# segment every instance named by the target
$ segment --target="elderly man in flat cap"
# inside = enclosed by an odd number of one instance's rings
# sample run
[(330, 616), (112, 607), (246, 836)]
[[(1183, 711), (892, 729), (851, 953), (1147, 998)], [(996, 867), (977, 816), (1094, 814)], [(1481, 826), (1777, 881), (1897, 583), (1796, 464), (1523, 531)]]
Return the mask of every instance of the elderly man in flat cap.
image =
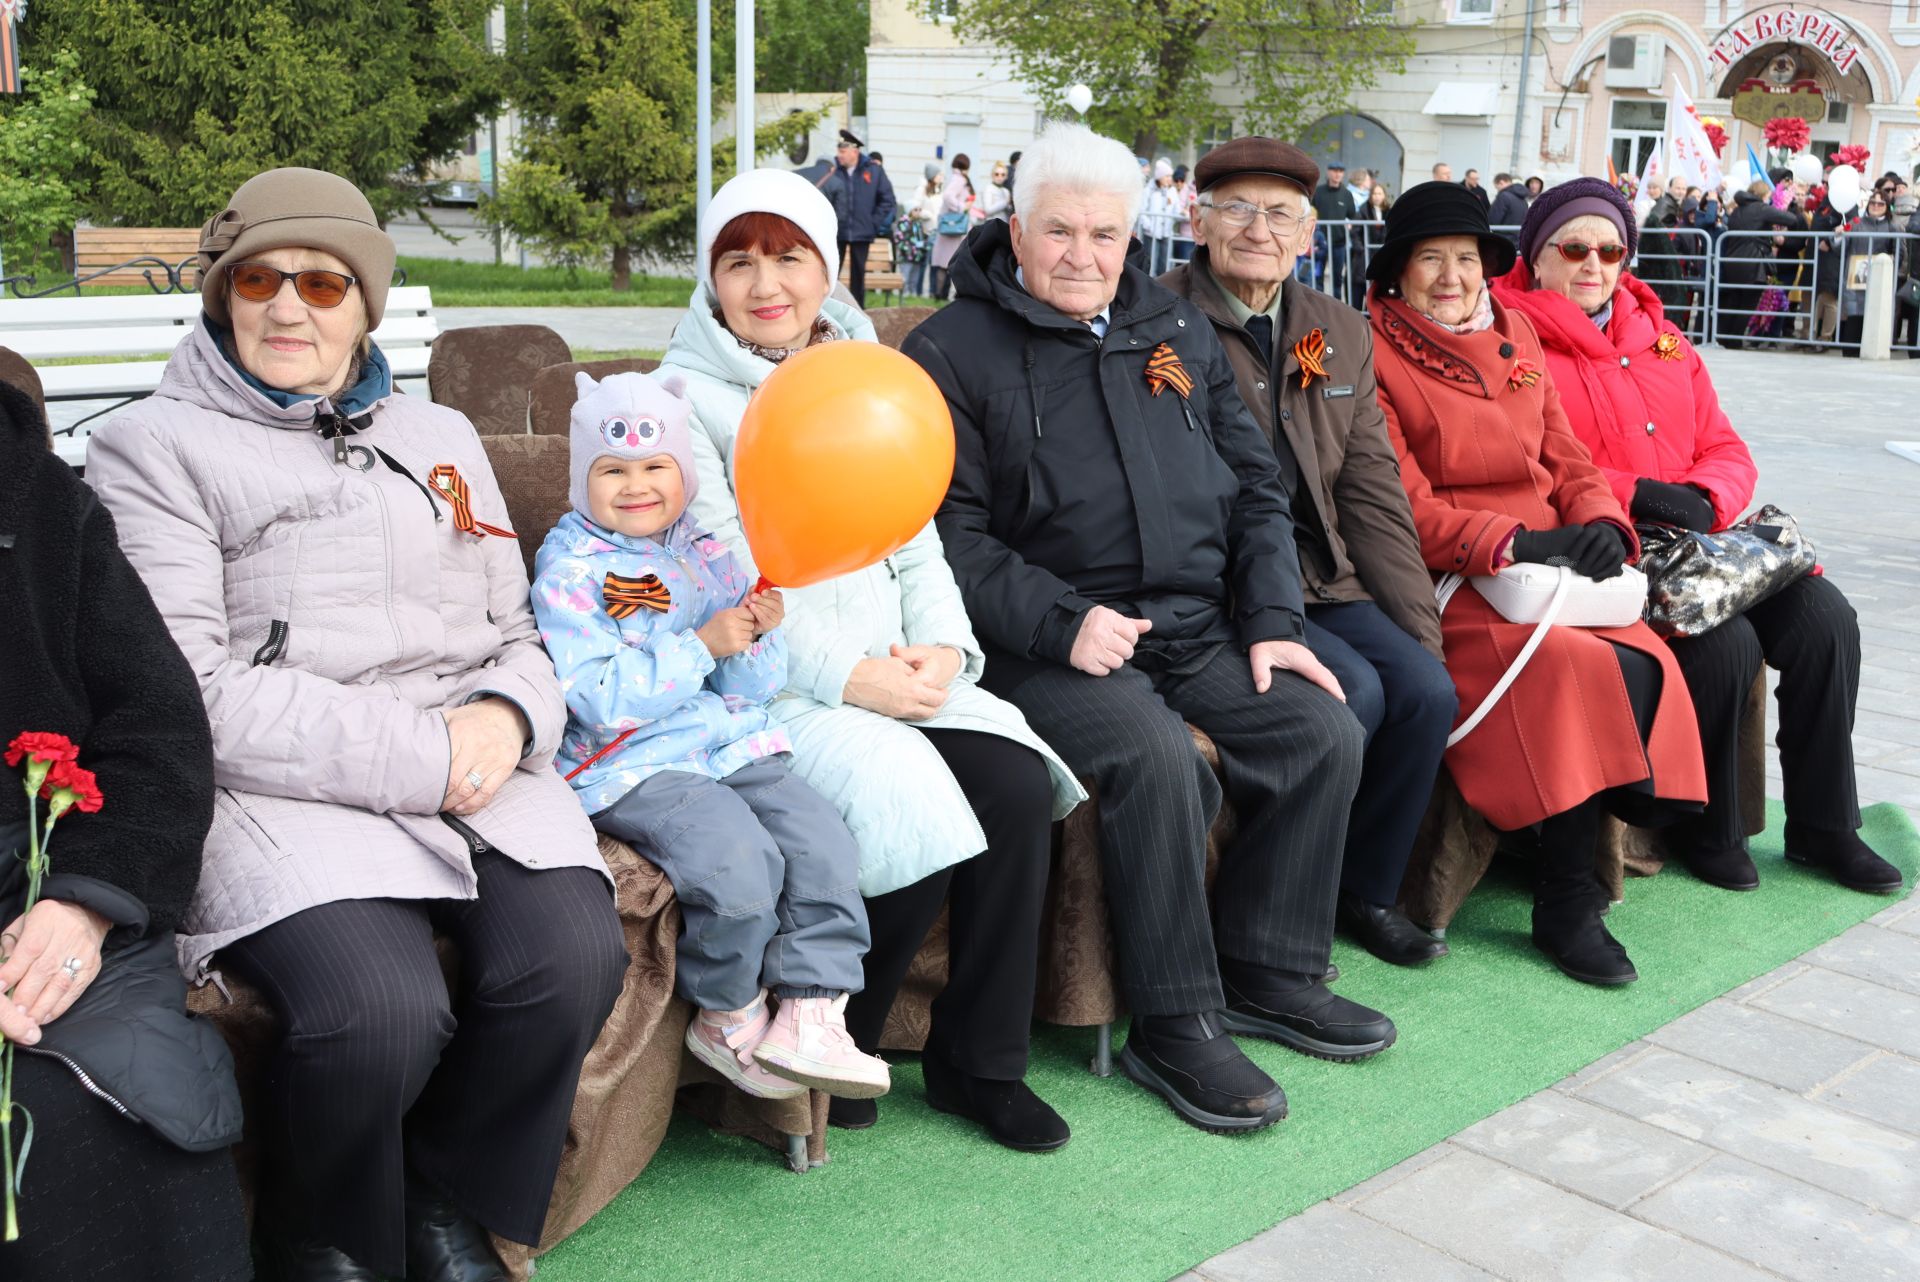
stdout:
[[(1393, 1022), (1326, 987), (1337, 877), (1363, 736), (1331, 675), (1306, 645), (1294, 536), (1272, 448), (1236, 392), (1234, 372), (1204, 315), (1126, 260), (1143, 193), (1130, 149), (1074, 123), (1054, 122), (1023, 155), (1017, 215), (974, 228), (950, 268), (958, 298), (914, 330), (902, 347), (942, 389), (954, 421), (958, 457), (937, 527), (986, 657), (982, 686), (1009, 699), (1098, 795), (1101, 872), (1114, 930), (1118, 979), (1133, 1020), (1120, 1067), (1196, 1127), (1219, 1132), (1260, 1129), (1285, 1115), (1285, 1095), (1228, 1034), (1264, 1037), (1331, 1060), (1365, 1059), (1395, 1040)], [(1207, 895), (1208, 834), (1225, 795), (1239, 821)], [(1218, 774), (1197, 751), (1187, 723), (1204, 729), (1219, 752)]]
[(1457, 708), (1456, 693), (1443, 665), (1435, 599), (1376, 395), (1371, 336), (1365, 318), (1351, 308), (1292, 279), (1295, 259), (1312, 237), (1316, 165), (1306, 153), (1282, 140), (1246, 136), (1210, 151), (1196, 168), (1195, 257), (1159, 281), (1204, 312), (1230, 357), (1239, 392), (1274, 447), (1289, 499), (1305, 601), (1305, 643), (1335, 672), (1369, 740), (1347, 831), (1337, 919), (1371, 952), (1392, 964), (1418, 964), (1448, 951), (1396, 909), (1399, 887)]
[(862, 155), (863, 141), (848, 130), (841, 129), (834, 164), (817, 184), (834, 207), (838, 222), (837, 243), (840, 265), (850, 264), (847, 287), (859, 305), (864, 309), (866, 267), (873, 240), (889, 236), (897, 210), (896, 196), (889, 179), (877, 158)]

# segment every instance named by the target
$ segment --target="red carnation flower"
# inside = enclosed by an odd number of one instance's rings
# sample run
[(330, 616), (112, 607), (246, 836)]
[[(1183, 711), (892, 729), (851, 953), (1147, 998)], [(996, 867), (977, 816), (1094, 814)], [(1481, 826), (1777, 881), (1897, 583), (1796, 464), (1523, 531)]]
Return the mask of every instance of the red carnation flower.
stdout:
[(1765, 140), (1770, 147), (1790, 151), (1800, 151), (1806, 148), (1810, 141), (1810, 128), (1806, 120), (1796, 117), (1782, 117), (1768, 121), (1764, 127)]
[(1703, 124), (1704, 131), (1716, 157), (1723, 153), (1729, 140), (1729, 135), (1726, 129), (1717, 121), (1708, 121)]
[(41, 791), (42, 795), (50, 800), (52, 817), (57, 818), (69, 808), (75, 806), (84, 813), (97, 813), (103, 805), (103, 796), (93, 772), (80, 767), (72, 760), (55, 763)]
[(23, 760), (51, 764), (76, 761), (80, 749), (64, 735), (47, 732), (22, 732), (11, 741), (5, 755), (5, 763), (10, 767), (18, 767)]
[(1857, 144), (1848, 144), (1837, 149), (1830, 157), (1830, 163), (1834, 165), (1848, 165), (1865, 174), (1871, 154), (1869, 147)]

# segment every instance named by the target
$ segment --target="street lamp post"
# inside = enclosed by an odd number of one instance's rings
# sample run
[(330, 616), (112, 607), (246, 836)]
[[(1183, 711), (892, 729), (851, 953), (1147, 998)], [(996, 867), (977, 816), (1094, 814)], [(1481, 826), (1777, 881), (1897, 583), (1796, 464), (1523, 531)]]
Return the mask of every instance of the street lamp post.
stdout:
[(736, 56), (735, 60), (736, 88), (736, 174), (745, 173), (755, 166), (755, 83), (754, 0), (736, 0)]
[(712, 197), (712, 31), (711, 0), (697, 0), (697, 33), (696, 218), (702, 217)]

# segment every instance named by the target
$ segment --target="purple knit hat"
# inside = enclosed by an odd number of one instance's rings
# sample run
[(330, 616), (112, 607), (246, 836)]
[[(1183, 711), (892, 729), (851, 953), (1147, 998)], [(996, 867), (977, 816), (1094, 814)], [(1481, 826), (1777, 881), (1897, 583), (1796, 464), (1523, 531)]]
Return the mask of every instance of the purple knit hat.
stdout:
[(1632, 206), (1624, 195), (1601, 179), (1582, 177), (1551, 187), (1534, 200), (1520, 230), (1518, 244), (1521, 258), (1532, 268), (1540, 252), (1559, 228), (1578, 217), (1592, 215), (1604, 218), (1614, 224), (1627, 248), (1629, 261), (1637, 254), (1638, 229)]

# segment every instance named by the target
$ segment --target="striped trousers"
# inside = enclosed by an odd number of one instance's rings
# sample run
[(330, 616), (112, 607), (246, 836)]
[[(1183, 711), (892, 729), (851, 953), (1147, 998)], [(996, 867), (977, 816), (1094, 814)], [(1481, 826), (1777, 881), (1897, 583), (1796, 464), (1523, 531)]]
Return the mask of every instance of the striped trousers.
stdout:
[[(1103, 880), (1114, 931), (1121, 990), (1134, 1014), (1169, 1015), (1218, 1010), (1224, 1005), (1217, 956), (1284, 971), (1316, 975), (1326, 971), (1350, 805), (1361, 775), (1365, 735), (1347, 707), (1297, 676), (1280, 671), (1265, 695), (1255, 691), (1246, 651), (1228, 643), (1191, 673), (1148, 671), (1133, 662), (1101, 678), (1059, 665), (989, 660), (983, 684), (1017, 704), (1037, 731), (1097, 794)], [(1204, 878), (1207, 834), (1224, 797), (1234, 805), (1238, 831), (1222, 856), (1209, 908)], [(1188, 721), (1204, 730), (1218, 748), (1222, 770), (1217, 778), (1192, 743)], [(995, 689), (996, 666), (1009, 685)]]

